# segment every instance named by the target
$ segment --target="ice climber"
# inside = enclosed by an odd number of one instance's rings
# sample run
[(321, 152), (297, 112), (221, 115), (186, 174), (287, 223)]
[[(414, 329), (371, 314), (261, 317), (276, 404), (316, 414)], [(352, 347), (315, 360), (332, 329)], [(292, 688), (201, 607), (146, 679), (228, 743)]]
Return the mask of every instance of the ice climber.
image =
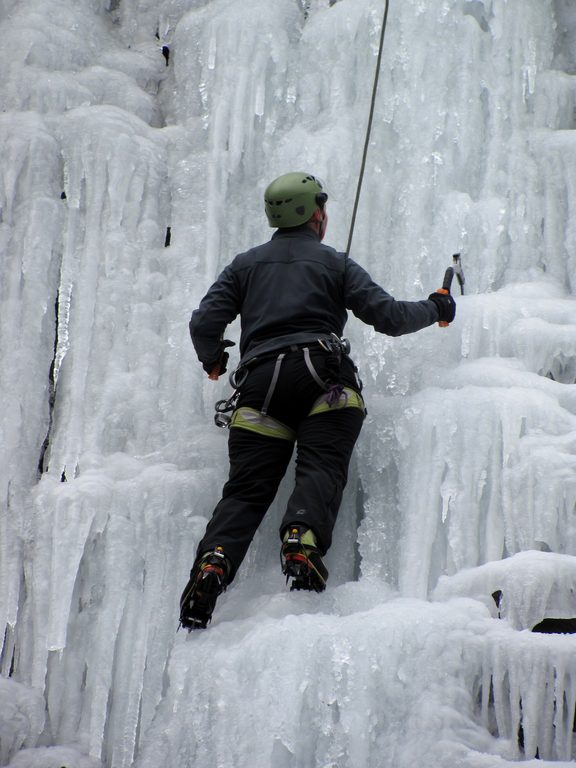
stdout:
[(365, 416), (361, 385), (343, 333), (348, 311), (383, 334), (397, 336), (418, 331), (439, 321), (452, 322), (456, 307), (452, 296), (433, 292), (426, 301), (397, 301), (371, 280), (369, 274), (349, 257), (322, 243), (328, 222), (326, 204), (328, 197), (321, 181), (308, 173), (292, 172), (275, 179), (265, 191), (265, 210), (270, 226), (276, 229), (270, 241), (239, 254), (222, 272), (191, 316), (190, 333), (200, 363), (212, 378), (226, 371), (230, 342), (222, 339), (226, 326), (241, 315), (240, 363), (230, 379), (237, 392), (229, 425), (229, 477), (199, 546), (189, 581), (181, 597), (181, 625), (189, 630), (208, 625), (218, 596), (232, 582), (257, 529), (274, 498), (296, 445), (296, 481), (280, 527), (282, 569), (295, 589), (324, 591), (329, 573), (322, 559), (329, 548), (347, 476), (349, 461)]

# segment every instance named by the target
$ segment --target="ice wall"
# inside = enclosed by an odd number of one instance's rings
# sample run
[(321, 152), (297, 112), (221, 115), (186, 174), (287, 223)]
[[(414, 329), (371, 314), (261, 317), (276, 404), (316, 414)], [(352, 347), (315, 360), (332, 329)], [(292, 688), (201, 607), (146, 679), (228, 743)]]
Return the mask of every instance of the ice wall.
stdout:
[[(529, 630), (545, 616), (574, 618), (576, 534), (576, 249), (574, 219), (576, 164), (576, 11), (567, 0), (485, 0), (391, 1), (373, 134), (352, 255), (398, 298), (422, 298), (438, 286), (452, 253), (461, 251), (468, 284), (454, 325), (398, 339), (382, 338), (352, 319), (347, 330), (364, 380), (369, 411), (329, 558), (332, 585), (323, 596), (287, 593), (278, 566), (277, 522), (288, 490), (285, 485), (207, 632), (188, 637), (176, 633), (178, 599), (197, 545), (226, 474), (225, 436), (212, 427), (212, 401), (229, 394), (227, 384), (206, 382), (187, 340), (187, 317), (219, 270), (237, 251), (270, 237), (262, 212), (261, 192), (271, 178), (293, 168), (309, 168), (326, 180), (330, 193), (329, 243), (344, 249), (360, 160), (384, 5), (380, 0), (50, 0), (1, 0), (0, 167), (0, 466), (0, 765), (80, 768), (203, 764), (269, 767), (499, 766), (540, 756), (539, 765), (572, 761), (576, 668), (573, 638), (532, 634)], [(500, 618), (491, 594), (502, 591)]]

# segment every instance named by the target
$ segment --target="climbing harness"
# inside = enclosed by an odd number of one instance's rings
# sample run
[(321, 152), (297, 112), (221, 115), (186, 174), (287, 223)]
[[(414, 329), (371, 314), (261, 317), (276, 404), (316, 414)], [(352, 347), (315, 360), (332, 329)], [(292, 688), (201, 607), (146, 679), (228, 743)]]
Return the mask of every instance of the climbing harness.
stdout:
[[(293, 441), (296, 435), (290, 428), (268, 415), (268, 409), (277, 385), (282, 364), (288, 352), (302, 352), (307, 369), (314, 380), (325, 392), (314, 403), (309, 415), (325, 412), (331, 408), (354, 407), (365, 409), (363, 400), (359, 392), (334, 381), (332, 377), (337, 378), (343, 355), (348, 355), (350, 351), (349, 340), (332, 333), (330, 338), (317, 339), (318, 346), (330, 355), (328, 367), (332, 374), (327, 380), (321, 378), (312, 361), (310, 351), (310, 345), (295, 345), (272, 355), (276, 355), (273, 372), (261, 410), (245, 406), (237, 408), (242, 387), (252, 366), (269, 358), (271, 354), (253, 358), (246, 363), (241, 365), (230, 374), (229, 381), (234, 390), (230, 398), (216, 401), (214, 421), (219, 428), (239, 427), (265, 435)], [(357, 383), (359, 391), (362, 386), (355, 369)]]
[(353, 211), (346, 253), (350, 253), (351, 246), (361, 191), (366, 163), (373, 121), (378, 84), (381, 67), (381, 63), (384, 44), (384, 40), (388, 18), (389, 0), (385, 0), (385, 7), (381, 30), (376, 68), (372, 92), (371, 103), (366, 134), (360, 171)]
[[(295, 442), (296, 438), (296, 432), (278, 420), (268, 415), (263, 415), (260, 410), (247, 406), (242, 406), (234, 410), (228, 424), (223, 424), (222, 426), (236, 427), (257, 433), (263, 436)], [(366, 413), (365, 405), (361, 395), (355, 390), (349, 387), (343, 387), (340, 397), (331, 403), (327, 402), (326, 394), (321, 395), (313, 404), (307, 416), (311, 416), (344, 408), (358, 408)]]

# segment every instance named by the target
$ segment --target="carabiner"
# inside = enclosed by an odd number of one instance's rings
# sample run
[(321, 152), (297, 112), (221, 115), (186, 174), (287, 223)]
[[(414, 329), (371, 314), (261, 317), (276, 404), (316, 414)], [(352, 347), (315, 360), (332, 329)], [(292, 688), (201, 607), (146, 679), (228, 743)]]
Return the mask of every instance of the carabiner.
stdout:
[(228, 428), (230, 424), (231, 420), (231, 416), (221, 412), (217, 412), (214, 416), (214, 421), (217, 427), (222, 428)]
[(247, 367), (240, 365), (230, 373), (229, 378), (230, 385), (235, 389), (239, 389), (245, 381), (248, 375), (249, 371)]
[(236, 389), (228, 400), (223, 399), (216, 402), (214, 407), (216, 412), (214, 419), (216, 425), (222, 428), (226, 428), (230, 425), (231, 418), (228, 414), (234, 411), (235, 407), (240, 395), (240, 391)]
[(336, 345), (340, 352), (347, 356), (350, 353), (351, 347), (350, 343), (348, 339), (344, 337), (338, 337), (336, 333), (332, 332), (331, 336), (334, 345)]

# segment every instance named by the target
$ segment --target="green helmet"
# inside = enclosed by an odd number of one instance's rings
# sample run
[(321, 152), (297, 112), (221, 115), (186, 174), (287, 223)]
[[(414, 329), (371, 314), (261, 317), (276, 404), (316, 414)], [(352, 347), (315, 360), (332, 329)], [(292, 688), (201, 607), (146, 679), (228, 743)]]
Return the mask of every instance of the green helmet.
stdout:
[(276, 228), (284, 228), (295, 227), (305, 223), (310, 219), (317, 208), (322, 207), (328, 198), (321, 181), (312, 175), (304, 172), (293, 172), (281, 176), (274, 180), (267, 188), (264, 195), (265, 201), (265, 209), (269, 225)]

